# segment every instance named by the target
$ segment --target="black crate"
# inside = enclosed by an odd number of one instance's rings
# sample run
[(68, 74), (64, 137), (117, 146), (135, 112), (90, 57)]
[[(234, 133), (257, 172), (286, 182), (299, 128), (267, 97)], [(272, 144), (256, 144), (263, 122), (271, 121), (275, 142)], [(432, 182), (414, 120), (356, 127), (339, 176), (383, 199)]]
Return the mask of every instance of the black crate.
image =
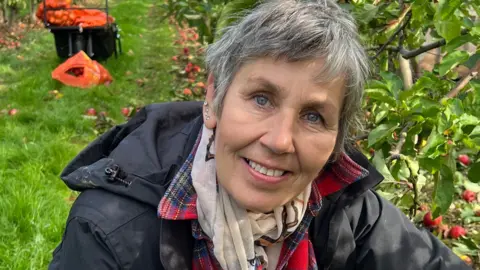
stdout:
[(80, 31), (75, 27), (70, 28), (68, 27), (50, 29), (54, 36), (57, 55), (61, 58), (68, 58), (83, 50), (91, 58), (97, 60), (103, 60), (109, 58), (113, 53), (117, 54), (117, 43), (118, 34), (116, 25), (113, 24), (108, 27), (87, 28)]

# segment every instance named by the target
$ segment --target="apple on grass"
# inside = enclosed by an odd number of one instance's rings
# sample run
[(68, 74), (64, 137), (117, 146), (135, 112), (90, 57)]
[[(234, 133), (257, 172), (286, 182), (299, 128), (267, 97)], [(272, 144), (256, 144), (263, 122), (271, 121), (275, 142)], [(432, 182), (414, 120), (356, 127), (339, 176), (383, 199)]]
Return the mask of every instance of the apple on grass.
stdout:
[(130, 110), (131, 112), (130, 108), (126, 107), (125, 107), (121, 109), (122, 116), (123, 114), (126, 118), (127, 117), (130, 115)]
[(97, 114), (96, 110), (94, 108), (91, 108), (87, 109), (85, 114), (89, 116), (96, 116)]
[(13, 116), (17, 114), (18, 112), (18, 110), (14, 108), (12, 110), (11, 108), (8, 112), (8, 115)]
[(470, 203), (471, 202), (473, 202), (476, 198), (476, 193), (470, 190), (465, 190), (462, 194), (462, 198), (466, 201)]
[(424, 216), (423, 222), (425, 227), (430, 228), (434, 228), (438, 227), (441, 223), (443, 218), (441, 217), (443, 216), (438, 216), (436, 219), (432, 219), (432, 214), (431, 212), (427, 212)]
[(461, 237), (461, 236), (465, 236), (467, 232), (466, 231), (462, 226), (456, 225), (450, 229), (449, 235), (451, 239), (457, 239)]

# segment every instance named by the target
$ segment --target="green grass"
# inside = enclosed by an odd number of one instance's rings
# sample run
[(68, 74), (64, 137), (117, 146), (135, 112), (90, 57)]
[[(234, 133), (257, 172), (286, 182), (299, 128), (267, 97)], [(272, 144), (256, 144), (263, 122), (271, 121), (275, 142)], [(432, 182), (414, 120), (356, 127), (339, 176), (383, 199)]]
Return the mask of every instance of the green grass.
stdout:
[[(171, 95), (171, 77), (168, 73), (170, 58), (173, 54), (171, 31), (166, 23), (160, 21), (161, 11), (154, 0), (132, 0), (111, 2), (111, 12), (120, 26), (124, 53), (117, 60), (113, 57), (102, 63), (110, 72), (114, 78), (114, 82), (109, 86), (100, 86), (86, 90), (64, 86), (50, 78), (51, 72), (61, 63), (56, 55), (53, 37), (46, 29), (30, 30), (19, 50), (0, 50), (0, 111), (9, 107), (18, 109), (19, 113), (13, 117), (0, 113), (0, 269), (45, 269), (50, 261), (52, 252), (61, 239), (66, 220), (71, 203), (69, 199), (72, 193), (59, 178), (59, 174), (66, 164), (82, 149), (97, 136), (94, 131), (94, 121), (81, 116), (88, 107), (94, 107), (99, 111), (106, 111), (117, 125), (125, 121), (119, 108), (130, 105), (141, 105), (168, 100)], [(49, 99), (49, 90), (58, 90), (65, 95), (59, 100)], [(146, 83), (140, 87), (135, 80), (142, 78)], [(24, 60), (18, 60), (17, 55), (23, 56)]]

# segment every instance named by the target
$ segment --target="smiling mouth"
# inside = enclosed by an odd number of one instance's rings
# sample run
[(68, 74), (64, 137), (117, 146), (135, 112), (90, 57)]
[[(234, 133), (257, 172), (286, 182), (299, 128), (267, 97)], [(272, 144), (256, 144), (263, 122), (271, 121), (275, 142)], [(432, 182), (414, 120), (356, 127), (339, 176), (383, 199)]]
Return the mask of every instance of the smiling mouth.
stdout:
[(266, 176), (274, 177), (278, 177), (283, 176), (289, 172), (287, 171), (274, 169), (265, 167), (253, 161), (246, 158), (244, 158), (244, 159), (249, 166), (254, 170), (257, 172)]

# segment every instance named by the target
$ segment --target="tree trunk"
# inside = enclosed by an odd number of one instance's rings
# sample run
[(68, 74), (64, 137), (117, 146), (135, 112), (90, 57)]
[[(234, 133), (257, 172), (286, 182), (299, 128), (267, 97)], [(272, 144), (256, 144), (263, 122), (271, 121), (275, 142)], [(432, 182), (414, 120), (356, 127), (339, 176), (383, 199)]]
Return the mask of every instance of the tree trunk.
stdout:
[(7, 17), (6, 6), (6, 2), (0, 0), (0, 4), (2, 13), (2, 19), (4, 24), (8, 23), (7, 22)]
[(35, 23), (36, 18), (35, 13), (36, 15), (36, 2), (38, 1), (34, 0), (30, 0), (30, 18), (29, 16), (30, 23)]
[(18, 11), (18, 8), (16, 4), (15, 4), (8, 6), (9, 11), (10, 9), (8, 23), (8, 28), (9, 30), (12, 29), (13, 25), (16, 20), (17, 15)]

